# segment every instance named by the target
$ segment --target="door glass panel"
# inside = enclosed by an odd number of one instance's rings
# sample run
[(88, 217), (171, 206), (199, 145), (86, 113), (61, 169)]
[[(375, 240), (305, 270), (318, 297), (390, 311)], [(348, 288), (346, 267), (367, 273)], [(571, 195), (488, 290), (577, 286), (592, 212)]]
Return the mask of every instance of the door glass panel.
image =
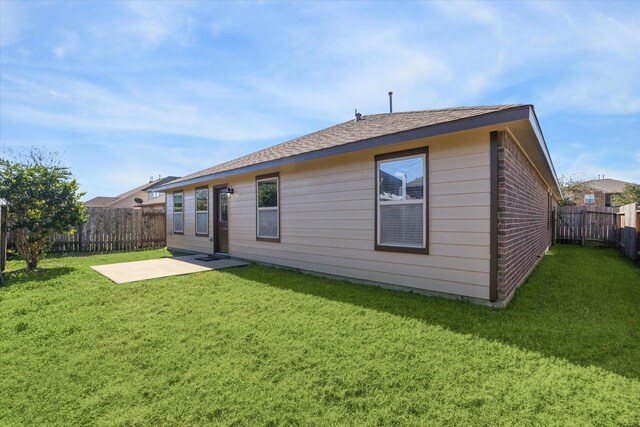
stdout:
[(219, 198), (219, 221), (222, 222), (227, 222), (228, 220), (228, 193), (220, 193)]

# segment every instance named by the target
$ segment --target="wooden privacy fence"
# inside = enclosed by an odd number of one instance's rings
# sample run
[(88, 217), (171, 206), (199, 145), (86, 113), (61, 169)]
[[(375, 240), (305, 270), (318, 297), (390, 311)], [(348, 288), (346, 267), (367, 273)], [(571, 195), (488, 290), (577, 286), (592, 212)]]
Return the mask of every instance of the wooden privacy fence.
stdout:
[[(120, 208), (88, 208), (88, 218), (87, 222), (76, 227), (76, 232), (72, 234), (55, 234), (51, 236), (51, 247), (50, 252), (101, 252), (122, 251), (161, 247), (166, 246), (165, 215), (164, 210), (148, 209)], [(11, 232), (8, 243), (12, 245), (14, 239)]]
[(2, 279), (2, 273), (5, 269), (6, 258), (7, 240), (7, 231), (6, 227), (7, 219), (7, 205), (0, 205), (0, 282)]
[(620, 207), (618, 213), (618, 220), (619, 234), (618, 245), (625, 255), (633, 259), (638, 259), (640, 248), (640, 212), (636, 203), (631, 204)]
[(558, 206), (556, 222), (556, 231), (555, 242), (562, 244), (579, 244), (585, 246), (606, 246), (619, 247), (629, 257), (635, 260), (638, 256), (638, 249), (640, 249), (638, 230), (638, 210), (636, 204), (630, 204), (619, 208), (613, 207), (598, 208), (594, 207), (572, 206)]
[(602, 208), (577, 206), (562, 206), (557, 209), (556, 230), (556, 243), (589, 245), (592, 246), (610, 246), (617, 242), (617, 231), (616, 214), (617, 208), (609, 207)]

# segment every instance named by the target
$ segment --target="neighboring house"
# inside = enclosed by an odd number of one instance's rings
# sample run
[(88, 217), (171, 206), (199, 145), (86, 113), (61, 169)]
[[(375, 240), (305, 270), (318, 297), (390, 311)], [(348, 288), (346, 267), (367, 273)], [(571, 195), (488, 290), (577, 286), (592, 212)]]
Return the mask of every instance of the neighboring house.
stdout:
[(536, 116), (531, 105), (505, 105), (380, 114), (361, 117), (189, 175), (157, 188), (167, 192), (167, 244), (170, 248), (203, 253), (225, 253), (238, 258), (423, 292), (462, 296), (478, 302), (505, 304), (534, 268), (552, 242), (554, 211), (562, 193)]
[(611, 207), (611, 200), (614, 195), (622, 193), (625, 186), (633, 183), (607, 178), (608, 179), (601, 178), (603, 179), (596, 179), (584, 182), (579, 191), (574, 191), (569, 195), (571, 199), (578, 206), (607, 207)]
[[(168, 176), (168, 177), (155, 179), (151, 178), (149, 182), (115, 197), (107, 197), (99, 196), (84, 202), (86, 207), (123, 208), (130, 208), (134, 207), (147, 208), (159, 208), (164, 209), (165, 205), (165, 194), (158, 191), (155, 187), (166, 184), (180, 177)], [(140, 204), (135, 201), (136, 197), (144, 202)]]

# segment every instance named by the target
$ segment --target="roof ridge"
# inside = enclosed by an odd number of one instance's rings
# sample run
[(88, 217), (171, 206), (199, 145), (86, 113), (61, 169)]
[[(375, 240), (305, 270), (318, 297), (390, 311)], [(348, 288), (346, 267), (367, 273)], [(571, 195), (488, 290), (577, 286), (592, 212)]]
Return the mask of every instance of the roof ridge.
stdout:
[(394, 112), (388, 113), (378, 113), (363, 115), (363, 118), (368, 117), (376, 116), (408, 114), (416, 113), (439, 112), (443, 111), (464, 110), (489, 109), (499, 108), (503, 109), (508, 108), (513, 108), (527, 106), (532, 104), (496, 104), (494, 105), (468, 106), (451, 107), (443, 108), (432, 109), (422, 110), (415, 110)]
[(437, 109), (363, 115), (361, 120), (350, 119), (340, 123), (272, 145), (196, 172), (175, 180), (175, 184), (209, 174), (236, 169), (243, 166), (259, 164), (267, 161), (289, 157), (296, 154), (313, 152), (321, 149), (350, 143), (371, 138), (395, 134), (409, 130), (495, 113), (506, 110), (521, 107), (531, 106), (531, 104), (505, 104), (501, 105), (466, 106)]

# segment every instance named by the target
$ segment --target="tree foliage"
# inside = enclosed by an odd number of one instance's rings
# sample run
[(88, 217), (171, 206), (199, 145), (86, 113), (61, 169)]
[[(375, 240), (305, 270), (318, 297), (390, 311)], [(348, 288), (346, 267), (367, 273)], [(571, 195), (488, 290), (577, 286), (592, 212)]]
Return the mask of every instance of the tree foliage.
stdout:
[(616, 195), (612, 197), (612, 205), (617, 206), (622, 206), (627, 204), (636, 203), (640, 204), (640, 184), (627, 184), (624, 188), (622, 193)]
[(273, 207), (277, 206), (277, 186), (276, 181), (266, 181), (264, 182), (260, 182), (258, 186), (258, 207)]
[(33, 147), (14, 156), (0, 158), (0, 199), (4, 200), (8, 206), (8, 227), (15, 232), (15, 240), (16, 248), (27, 264), (28, 269), (35, 269), (50, 247), (50, 236), (54, 233), (73, 233), (75, 226), (86, 221), (86, 209), (79, 199), (85, 194), (80, 192), (78, 183), (67, 167), (61, 166), (56, 153), (50, 153)]
[(576, 204), (573, 198), (573, 195), (582, 192), (586, 187), (584, 181), (574, 179), (570, 176), (568, 177), (563, 175), (559, 180), (560, 187), (562, 191), (563, 198), (559, 201), (559, 206), (575, 206)]

